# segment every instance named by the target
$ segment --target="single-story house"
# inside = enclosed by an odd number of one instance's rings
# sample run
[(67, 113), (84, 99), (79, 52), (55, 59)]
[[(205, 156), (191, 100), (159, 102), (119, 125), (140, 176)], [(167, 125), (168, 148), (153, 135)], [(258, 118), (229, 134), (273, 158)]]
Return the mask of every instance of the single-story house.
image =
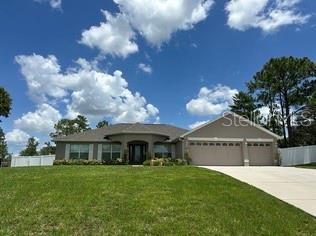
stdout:
[(278, 164), (277, 141), (280, 137), (266, 129), (234, 113), (229, 112), (217, 119), (206, 123), (190, 131), (170, 125), (160, 124), (124, 123), (111, 125), (101, 128), (70, 135), (57, 137), (53, 140), (56, 144), (56, 160), (65, 159), (104, 160), (123, 159), (130, 164), (141, 164), (146, 160), (154, 157), (189, 158), (194, 165), (224, 165), (235, 166), (252, 165), (257, 166), (274, 165)]

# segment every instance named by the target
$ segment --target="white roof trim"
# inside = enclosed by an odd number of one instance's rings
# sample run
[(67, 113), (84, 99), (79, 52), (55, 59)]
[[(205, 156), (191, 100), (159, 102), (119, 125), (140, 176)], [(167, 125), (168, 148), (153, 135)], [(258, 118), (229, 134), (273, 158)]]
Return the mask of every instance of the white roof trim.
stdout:
[(282, 139), (282, 137), (276, 134), (261, 126), (239, 115), (233, 112), (227, 112), (227, 113), (222, 116), (221, 116), (216, 119), (205, 123), (180, 136), (182, 138), (198, 130), (215, 122), (230, 114), (239, 118), (246, 122), (250, 125), (272, 136), (278, 139)]
[(249, 142), (267, 142), (268, 143), (273, 142), (273, 139), (268, 139), (254, 138), (250, 138), (248, 139), (247, 137), (246, 141)]
[(204, 142), (202, 141), (208, 142), (206, 141), (211, 142), (218, 142), (216, 141), (221, 142), (241, 142), (244, 140), (241, 138), (216, 138), (218, 137), (210, 138), (204, 138), (194, 137), (190, 137), (189, 136), (188, 141), (197, 141)]

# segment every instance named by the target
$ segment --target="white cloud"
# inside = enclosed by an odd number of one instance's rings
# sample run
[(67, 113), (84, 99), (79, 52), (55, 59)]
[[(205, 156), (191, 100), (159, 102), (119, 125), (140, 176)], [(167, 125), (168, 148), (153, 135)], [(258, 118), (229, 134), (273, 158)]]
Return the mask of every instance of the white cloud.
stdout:
[(264, 117), (266, 120), (268, 118), (270, 114), (270, 110), (269, 107), (264, 106), (260, 108), (259, 109), (260, 115)]
[(138, 66), (139, 69), (148, 74), (151, 74), (152, 72), (152, 67), (149, 65), (143, 64), (145, 63), (140, 63)]
[(51, 55), (45, 58), (39, 55), (34, 54), (31, 56), (17, 56), (15, 59), (17, 63), (21, 66), (21, 71), (27, 83), (29, 95), (33, 101), (40, 103), (42, 102), (46, 102), (52, 98), (55, 99), (63, 98), (68, 94), (64, 87), (60, 84), (63, 79), (63, 75), (60, 73), (61, 69), (55, 56)]
[(40, 104), (35, 112), (29, 112), (25, 114), (22, 115), (22, 117), (14, 121), (14, 126), (19, 129), (23, 131), (30, 132), (34, 132), (39, 133), (44, 135), (48, 135), (49, 133), (54, 131), (54, 126), (62, 117), (59, 111), (47, 104)]
[(219, 84), (213, 88), (209, 89), (206, 87), (202, 87), (200, 90), (197, 98), (193, 99), (186, 104), (186, 108), (188, 112), (194, 115), (206, 116), (207, 115), (217, 115), (227, 110), (229, 106), (233, 102), (232, 98), (238, 91), (227, 86), (224, 86)]
[(134, 53), (138, 51), (138, 45), (134, 42), (135, 38), (135, 34), (130, 25), (126, 16), (120, 13), (114, 16), (107, 11), (102, 11), (106, 19), (106, 23), (101, 22), (99, 26), (92, 26), (90, 29), (83, 31), (82, 36), (80, 43), (84, 44), (92, 48), (98, 48), (104, 55), (109, 54), (113, 56), (117, 56), (125, 58), (130, 54)]
[(230, 0), (226, 6), (226, 11), (228, 14), (228, 25), (232, 28), (243, 31), (252, 28), (259, 28), (265, 32), (270, 32), (274, 31), (278, 29), (282, 26), (294, 24), (303, 24), (307, 22), (311, 15), (304, 15), (296, 9), (296, 5), (303, 0), (253, 0), (249, 1), (241, 0)]
[(89, 29), (84, 31), (81, 38), (80, 43), (84, 44), (92, 48), (98, 48), (104, 55), (108, 54), (125, 58), (129, 55), (138, 51), (138, 47), (135, 41), (136, 33), (138, 33), (146, 39), (152, 46), (160, 47), (162, 43), (169, 41), (173, 33), (182, 30), (190, 30), (198, 23), (206, 19), (215, 0), (154, 0), (113, 0), (118, 5), (120, 12), (114, 16), (106, 11), (102, 11), (106, 18), (106, 22), (101, 22), (99, 26), (93, 26)]
[(9, 147), (9, 151), (15, 153), (13, 154), (17, 154), (19, 150), (20, 150), (26, 146), (27, 142), (30, 137), (30, 135), (23, 131), (19, 129), (13, 129), (12, 131), (7, 133), (5, 136)]
[(20, 56), (16, 57), (16, 61), (20, 64), (22, 73), (26, 80), (31, 97), (40, 104), (53, 99), (59, 102), (69, 99), (67, 107), (67, 116), (71, 117), (77, 114), (81, 114), (87, 116), (91, 119), (97, 119), (104, 117), (112, 118), (113, 122), (145, 122), (157, 119), (159, 111), (156, 107), (147, 103), (146, 99), (138, 92), (132, 93), (128, 88), (128, 83), (122, 76), (122, 71), (115, 71), (112, 75), (101, 71), (94, 65), (83, 59), (77, 61), (78, 66), (74, 68), (69, 69), (64, 73), (62, 73), (56, 57), (52, 56), (45, 57), (35, 54), (28, 56)]
[(52, 8), (57, 9), (61, 9), (62, 1), (63, 0), (35, 0), (33, 1), (41, 3), (44, 2), (48, 2)]
[(210, 120), (207, 120), (203, 121), (198, 121), (190, 125), (189, 126), (190, 129), (194, 129), (208, 122)]
[(132, 26), (136, 30), (151, 44), (159, 47), (163, 42), (167, 42), (171, 37), (173, 33), (179, 30), (187, 30), (192, 29), (194, 25), (206, 19), (211, 8), (214, 2), (213, 0), (158, 0), (154, 1), (150, 0), (114, 0), (118, 5), (122, 13), (127, 16)]

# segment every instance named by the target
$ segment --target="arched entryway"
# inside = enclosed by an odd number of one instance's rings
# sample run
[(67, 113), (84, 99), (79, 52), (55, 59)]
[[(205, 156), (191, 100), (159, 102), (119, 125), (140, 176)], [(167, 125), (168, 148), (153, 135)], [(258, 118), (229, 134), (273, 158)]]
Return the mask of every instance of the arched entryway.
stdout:
[(128, 143), (129, 155), (129, 164), (136, 165), (143, 164), (147, 157), (148, 147), (148, 143), (143, 141), (133, 141)]

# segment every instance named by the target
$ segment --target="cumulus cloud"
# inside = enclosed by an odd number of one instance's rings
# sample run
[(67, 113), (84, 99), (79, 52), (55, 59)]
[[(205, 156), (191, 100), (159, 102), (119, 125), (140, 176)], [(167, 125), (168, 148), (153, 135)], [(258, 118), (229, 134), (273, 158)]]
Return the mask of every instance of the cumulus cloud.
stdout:
[(149, 65), (142, 63), (141, 62), (138, 66), (139, 69), (148, 74), (151, 74), (152, 72), (152, 67)]
[(194, 123), (189, 125), (190, 130), (191, 129), (194, 129), (208, 122), (210, 120), (206, 120), (204, 121), (198, 121)]
[(107, 11), (102, 11), (106, 19), (106, 22), (101, 22), (99, 26), (92, 26), (90, 29), (83, 31), (82, 36), (80, 43), (84, 44), (92, 48), (96, 48), (100, 50), (104, 54), (109, 54), (113, 56), (117, 56), (125, 58), (130, 54), (134, 53), (138, 51), (138, 45), (134, 42), (135, 38), (135, 34), (130, 25), (126, 16), (120, 13), (115, 16)]
[(197, 98), (193, 99), (186, 104), (186, 108), (189, 113), (195, 115), (203, 116), (210, 115), (217, 115), (227, 110), (233, 101), (233, 96), (239, 91), (226, 86), (224, 86), (219, 84), (213, 88), (209, 89), (206, 87), (202, 87), (199, 92)]
[(159, 47), (164, 42), (168, 41), (171, 37), (173, 33), (179, 30), (187, 30), (192, 29), (194, 25), (206, 19), (214, 2), (213, 0), (158, 0), (154, 1), (150, 0), (114, 0), (114, 2), (118, 4), (121, 12), (127, 16), (132, 26), (151, 44)]
[(81, 38), (80, 43), (84, 44), (92, 48), (98, 48), (104, 54), (108, 54), (123, 57), (123, 58), (138, 51), (138, 47), (135, 41), (135, 35), (137, 33), (143, 37), (153, 46), (160, 47), (162, 43), (169, 41), (173, 33), (182, 30), (190, 30), (198, 23), (206, 19), (215, 0), (154, 0), (114, 0), (121, 11), (115, 16), (106, 11), (101, 11), (105, 14), (106, 22), (101, 22), (99, 26), (93, 26), (89, 29), (84, 31)]
[(22, 115), (22, 117), (14, 121), (14, 126), (20, 130), (27, 132), (34, 132), (46, 135), (54, 131), (54, 126), (62, 117), (59, 111), (52, 107), (51, 105), (47, 104), (40, 104), (35, 112), (29, 112), (25, 114)]
[(19, 129), (13, 129), (12, 131), (7, 133), (5, 136), (6, 136), (6, 140), (8, 144), (10, 151), (13, 151), (15, 155), (19, 149), (20, 150), (26, 146), (27, 142), (30, 137), (30, 135), (23, 131)]
[(296, 9), (296, 5), (303, 0), (253, 0), (249, 1), (239, 0), (230, 0), (227, 4), (225, 9), (228, 14), (228, 25), (232, 28), (243, 31), (252, 28), (259, 28), (265, 32), (270, 32), (274, 31), (278, 29), (282, 26), (294, 24), (303, 24), (307, 22), (311, 15), (305, 15), (300, 12)]
[(69, 99), (67, 107), (67, 116), (70, 117), (79, 114), (87, 116), (91, 119), (105, 117), (112, 118), (113, 122), (144, 122), (156, 120), (160, 111), (151, 104), (148, 104), (145, 98), (139, 92), (133, 93), (129, 90), (127, 81), (124, 79), (121, 71), (115, 71), (112, 75), (101, 71), (94, 65), (83, 59), (79, 59), (75, 68), (68, 69), (64, 72), (61, 71), (57, 58), (53, 55), (46, 57), (34, 54), (29, 56), (17, 56), (16, 60), (21, 67), (21, 71), (26, 80), (31, 98), (40, 104), (53, 100), (62, 101)]
[(52, 8), (57, 9), (61, 9), (62, 1), (63, 0), (35, 0), (33, 1), (41, 3), (44, 2), (48, 2)]

